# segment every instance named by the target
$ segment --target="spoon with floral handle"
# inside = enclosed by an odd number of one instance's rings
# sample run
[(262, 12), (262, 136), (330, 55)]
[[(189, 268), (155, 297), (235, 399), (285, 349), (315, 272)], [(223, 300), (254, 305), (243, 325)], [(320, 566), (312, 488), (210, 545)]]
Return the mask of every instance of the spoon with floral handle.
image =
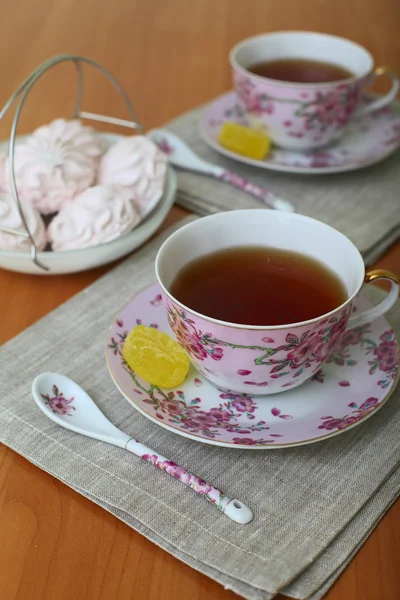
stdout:
[(46, 372), (37, 376), (32, 385), (32, 394), (36, 403), (45, 415), (61, 426), (83, 435), (114, 445), (129, 451), (180, 481), (202, 496), (232, 520), (241, 524), (249, 523), (253, 517), (252, 511), (243, 503), (230, 497), (207, 482), (201, 479), (123, 432), (114, 426), (103, 414), (91, 398), (76, 382), (61, 374)]
[(174, 166), (179, 168), (212, 176), (221, 181), (228, 183), (246, 193), (261, 200), (267, 205), (274, 209), (290, 212), (294, 212), (294, 208), (292, 204), (286, 200), (280, 198), (268, 190), (257, 185), (245, 179), (238, 175), (202, 159), (180, 138), (166, 129), (156, 129), (148, 131), (147, 135), (168, 157), (169, 162)]

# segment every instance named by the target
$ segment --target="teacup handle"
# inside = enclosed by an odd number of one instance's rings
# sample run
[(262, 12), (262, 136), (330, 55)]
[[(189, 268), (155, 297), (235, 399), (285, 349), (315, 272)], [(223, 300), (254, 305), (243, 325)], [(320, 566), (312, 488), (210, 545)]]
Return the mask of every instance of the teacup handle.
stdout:
[(357, 111), (356, 116), (358, 117), (377, 110), (382, 108), (393, 102), (396, 97), (399, 90), (400, 83), (398, 77), (390, 68), (386, 67), (379, 67), (374, 70), (374, 72), (372, 76), (371, 83), (377, 78), (383, 75), (387, 75), (391, 78), (392, 82), (392, 86), (389, 92), (384, 96), (361, 108)]
[(384, 315), (395, 303), (398, 297), (400, 288), (400, 278), (389, 271), (379, 269), (366, 273), (364, 280), (364, 283), (369, 283), (381, 279), (388, 280), (391, 284), (391, 288), (387, 296), (383, 299), (381, 303), (374, 307), (364, 311), (351, 317), (348, 322), (347, 329), (355, 327), (362, 324), (371, 322), (380, 316)]

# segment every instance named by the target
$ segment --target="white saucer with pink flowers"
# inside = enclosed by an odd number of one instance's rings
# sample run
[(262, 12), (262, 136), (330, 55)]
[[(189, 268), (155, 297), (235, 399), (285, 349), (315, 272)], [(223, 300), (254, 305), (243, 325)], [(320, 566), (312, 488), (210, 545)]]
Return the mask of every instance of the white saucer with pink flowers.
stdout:
[[(267, 169), (291, 173), (306, 174), (317, 174), (336, 173), (354, 170), (366, 167), (385, 159), (400, 147), (400, 114), (397, 103), (385, 108), (356, 119), (348, 126), (345, 135), (335, 144), (322, 150), (301, 152), (282, 149), (274, 147), (264, 160), (257, 160), (245, 157), (230, 151), (221, 146), (218, 141), (218, 133), (224, 121), (231, 121), (246, 125), (244, 114), (238, 103), (236, 93), (232, 91), (219, 97), (208, 105), (203, 112), (200, 123), (200, 133), (205, 142), (216, 151), (236, 161)], [(365, 96), (366, 104), (373, 99), (373, 96)]]
[[(130, 369), (122, 357), (122, 346), (128, 332), (138, 324), (154, 327), (171, 334), (158, 285), (156, 284), (140, 293), (125, 306), (114, 319), (108, 333), (106, 353), (108, 367), (114, 383), (125, 398), (141, 413), (166, 429), (194, 440), (220, 446), (247, 449), (272, 449), (307, 444), (331, 437), (358, 425), (374, 414), (388, 399), (397, 384), (399, 357), (395, 334), (383, 316), (370, 324), (360, 326), (347, 332), (339, 349), (312, 379), (295, 389), (269, 396), (254, 396), (217, 389), (192, 367), (184, 383), (178, 388), (167, 390), (148, 384)], [(205, 369), (212, 369), (214, 359), (209, 354), (205, 360)], [(368, 307), (369, 303), (364, 298), (360, 298), (355, 309)], [(251, 372), (246, 371), (240, 374), (251, 382)]]

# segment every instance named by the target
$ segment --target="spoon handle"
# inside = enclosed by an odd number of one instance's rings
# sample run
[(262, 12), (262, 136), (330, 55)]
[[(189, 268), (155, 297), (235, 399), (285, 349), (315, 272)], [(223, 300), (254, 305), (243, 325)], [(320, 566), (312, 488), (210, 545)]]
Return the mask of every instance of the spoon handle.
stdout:
[(238, 175), (226, 170), (224, 170), (216, 177), (221, 181), (225, 182), (258, 199), (260, 199), (267, 205), (275, 209), (290, 212), (294, 212), (294, 207), (291, 203), (276, 196), (271, 192), (266, 189), (261, 187)]
[(206, 499), (227, 516), (237, 523), (244, 524), (249, 523), (253, 518), (252, 512), (246, 505), (239, 501), (231, 498), (223, 492), (209, 483), (201, 479), (184, 468), (169, 460), (135, 439), (131, 438), (125, 445), (126, 449), (170, 475), (195, 491)]

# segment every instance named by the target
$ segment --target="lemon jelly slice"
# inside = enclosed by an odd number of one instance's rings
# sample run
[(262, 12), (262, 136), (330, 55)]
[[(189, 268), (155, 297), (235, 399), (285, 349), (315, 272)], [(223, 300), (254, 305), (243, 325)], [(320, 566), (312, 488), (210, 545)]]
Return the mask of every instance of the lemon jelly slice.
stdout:
[(219, 132), (218, 141), (223, 147), (234, 152), (250, 158), (261, 160), (268, 154), (271, 144), (270, 139), (263, 132), (228, 121), (223, 124)]
[(185, 379), (189, 370), (190, 362), (188, 355), (176, 341), (172, 339), (169, 335), (154, 328), (139, 325), (130, 331), (123, 345), (123, 355), (130, 368), (139, 376), (152, 385), (167, 388), (172, 388), (181, 384)]

